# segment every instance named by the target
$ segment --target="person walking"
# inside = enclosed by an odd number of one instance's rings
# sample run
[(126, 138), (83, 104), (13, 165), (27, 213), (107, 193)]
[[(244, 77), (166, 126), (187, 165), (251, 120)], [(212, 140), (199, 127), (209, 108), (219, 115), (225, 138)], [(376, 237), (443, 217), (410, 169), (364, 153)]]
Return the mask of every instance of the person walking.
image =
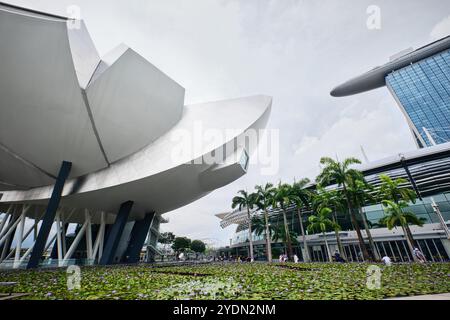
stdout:
[(413, 251), (415, 256), (416, 256), (420, 263), (425, 263), (427, 261), (425, 256), (416, 246)]
[(342, 263), (346, 261), (340, 256), (340, 254), (338, 250), (337, 249), (334, 254), (334, 258), (336, 262), (340, 262)]
[(391, 259), (386, 255), (380, 260), (387, 266), (391, 266), (392, 264)]
[(294, 263), (298, 263), (299, 261), (299, 259), (297, 255), (295, 254), (294, 253), (293, 260), (294, 258)]

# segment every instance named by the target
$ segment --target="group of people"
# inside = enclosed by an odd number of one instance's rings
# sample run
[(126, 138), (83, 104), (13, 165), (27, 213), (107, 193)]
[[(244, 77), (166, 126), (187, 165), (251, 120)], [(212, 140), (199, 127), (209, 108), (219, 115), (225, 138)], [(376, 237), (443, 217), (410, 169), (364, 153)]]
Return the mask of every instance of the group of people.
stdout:
[[(414, 255), (420, 263), (424, 263), (428, 261), (427, 260), (424, 254), (416, 247), (412, 250)], [(228, 261), (241, 262), (251, 262), (251, 257), (242, 257), (238, 255), (234, 257), (229, 255)], [(333, 254), (332, 258), (334, 262), (343, 263), (347, 262), (341, 255), (337, 249)], [(392, 259), (387, 255), (385, 255), (381, 258), (381, 262), (388, 266), (392, 265)], [(288, 255), (285, 253), (279, 254), (279, 262), (284, 263), (289, 261)], [(298, 263), (300, 260), (296, 253), (292, 257), (294, 263)], [(217, 259), (220, 261), (225, 261), (227, 260), (225, 256), (222, 256)], [(182, 259), (182, 257), (179, 258)]]
[[(251, 258), (247, 256), (248, 257), (237, 255), (238, 256), (234, 256), (230, 255), (228, 258), (228, 261), (233, 262), (251, 262)], [(227, 261), (227, 260), (224, 256), (223, 259), (220, 261)]]
[[(415, 257), (421, 263), (426, 263), (427, 261), (427, 260), (424, 254), (416, 247), (413, 249), (413, 253)], [(384, 264), (388, 266), (392, 265), (392, 262), (389, 256), (385, 255), (381, 260)]]
[[(424, 254), (416, 247), (412, 250), (414, 255), (420, 263), (424, 263), (428, 261), (427, 260)], [(346, 261), (340, 254), (338, 250), (337, 249), (332, 257), (334, 262), (345, 263)], [(381, 262), (388, 266), (392, 265), (392, 261), (390, 257), (386, 255), (381, 258)], [(288, 257), (287, 254), (280, 254), (279, 258), (279, 262), (283, 263), (288, 261)], [(294, 262), (298, 264), (299, 260), (298, 256), (294, 253), (293, 258)]]

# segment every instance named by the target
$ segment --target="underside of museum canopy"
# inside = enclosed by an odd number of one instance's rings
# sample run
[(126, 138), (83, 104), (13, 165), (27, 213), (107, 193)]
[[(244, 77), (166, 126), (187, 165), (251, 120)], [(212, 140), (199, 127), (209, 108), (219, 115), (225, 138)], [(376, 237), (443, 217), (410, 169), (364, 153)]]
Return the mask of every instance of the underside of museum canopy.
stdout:
[[(70, 250), (66, 252), (62, 243), (64, 227), (67, 223), (79, 223), (87, 243), (88, 259), (98, 253), (105, 237), (104, 263), (110, 263), (120, 243), (124, 241), (133, 244), (133, 255), (141, 247), (154, 216), (176, 209), (196, 200), (244, 175), (247, 171), (248, 161), (257, 145), (245, 145), (247, 132), (264, 129), (270, 114), (272, 98), (262, 95), (188, 105), (184, 104), (184, 88), (132, 49), (122, 43), (104, 56), (100, 57), (82, 20), (76, 20), (0, 3), (0, 107), (0, 212), (4, 212), (0, 230), (0, 249), (8, 248), (7, 257), (12, 235), (19, 241), (14, 254), (17, 261), (22, 261), (30, 255), (29, 264), (35, 267), (48, 245), (48, 236), (53, 224), (57, 225), (58, 258), (65, 257)], [(21, 256), (21, 239), (29, 235), (24, 228), (27, 217), (33, 219), (41, 225), (31, 250)], [(194, 137), (199, 125), (204, 132), (219, 132), (218, 138), (211, 142), (201, 136), (188, 143), (179, 137)], [(223, 155), (220, 161), (210, 162), (203, 160), (221, 151)], [(130, 228), (128, 238), (120, 239), (129, 221), (136, 223)], [(93, 233), (98, 234), (98, 241), (92, 239)], [(105, 226), (110, 226), (108, 233)]]

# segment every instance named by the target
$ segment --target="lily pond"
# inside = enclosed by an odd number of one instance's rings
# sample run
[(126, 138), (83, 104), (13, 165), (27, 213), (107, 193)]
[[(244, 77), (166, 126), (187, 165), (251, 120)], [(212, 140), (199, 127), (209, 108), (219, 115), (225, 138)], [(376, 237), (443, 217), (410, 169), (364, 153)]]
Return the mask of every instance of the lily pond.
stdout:
[[(311, 299), (382, 299), (391, 297), (450, 292), (450, 263), (400, 264), (390, 266), (349, 263), (345, 264), (323, 264), (317, 263), (303, 264), (285, 263), (287, 264), (244, 263), (210, 264), (157, 267), (150, 265), (118, 266), (108, 267), (81, 267), (79, 276), (71, 269), (0, 271), (0, 282), (13, 281), (18, 283), (14, 291), (29, 294), (22, 299), (244, 299), (286, 299), (290, 300)], [(4, 293), (6, 288), (0, 288)]]

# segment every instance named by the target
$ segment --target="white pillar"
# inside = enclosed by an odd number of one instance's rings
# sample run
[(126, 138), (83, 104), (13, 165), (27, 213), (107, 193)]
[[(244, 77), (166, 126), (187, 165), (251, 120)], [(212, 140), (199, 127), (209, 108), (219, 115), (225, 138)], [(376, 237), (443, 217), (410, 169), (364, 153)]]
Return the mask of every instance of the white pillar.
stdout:
[(8, 224), (5, 223), (9, 220), (10, 215), (11, 214), (5, 213), (5, 215), (0, 224), (0, 233), (2, 232), (4, 227)]
[(57, 250), (58, 264), (60, 263), (63, 257), (62, 250), (61, 228), (60, 213), (60, 212), (59, 210), (56, 214), (55, 220), (56, 220), (56, 236), (57, 242), (56, 240)]
[(24, 230), (26, 215), (25, 216), (27, 209), (28, 211), (29, 206), (24, 206), (22, 210), (22, 213), (19, 219), (20, 219), (20, 224), (17, 231), (18, 231), (16, 238), (16, 245), (14, 263), (13, 268), (17, 268), (19, 266), (20, 262), (20, 256)]
[[(4, 212), (5, 216), (1, 223), (0, 228), (0, 234), (3, 233), (4, 229), (5, 228), (6, 228), (11, 221), (13, 216), (12, 214), (14, 206), (14, 204), (11, 204), (8, 208), (6, 212), (5, 213)], [(8, 225), (7, 223), (8, 221)]]
[(44, 250), (44, 253), (47, 252), (47, 251), (51, 245), (55, 240), (56, 238), (56, 234), (49, 240), (51, 241), (48, 241)]
[(87, 208), (86, 210), (85, 208), (86, 231), (85, 229), (86, 235), (86, 240), (87, 258), (88, 260), (92, 260), (93, 259), (92, 252), (92, 236), (91, 221), (91, 217), (89, 212)]
[[(22, 238), (22, 242), (23, 244), (23, 240), (24, 242), (25, 240), (29, 235), (33, 229), (33, 226), (31, 226), (23, 236)], [(5, 260), (9, 259), (13, 254), (14, 253), (16, 252), (16, 248), (14, 248), (14, 249), (10, 251), (10, 253), (6, 256)], [(22, 260), (24, 259), (20, 258), (20, 262), (22, 262)]]
[(62, 239), (62, 252), (63, 252), (62, 256), (64, 257), (66, 253), (66, 236), (67, 230), (65, 226), (65, 222), (63, 221), (61, 221), (61, 225)]
[(0, 247), (3, 244), (8, 237), (14, 230), (17, 225), (20, 221), (20, 219), (17, 219), (12, 225), (7, 228), (7, 232), (5, 229), (6, 232), (0, 236), (1, 237), (0, 242)]
[(84, 234), (87, 224), (87, 222), (85, 221), (75, 238), (73, 242), (67, 252), (65, 256), (64, 255), (64, 260), (67, 260), (71, 258), (77, 247), (81, 239)]
[(28, 249), (24, 254), (20, 260), (20, 263), (22, 263), (28, 256), (31, 252), (34, 245), (33, 243), (33, 245), (28, 248)]
[(104, 212), (102, 212), (101, 220), (101, 224), (103, 224), (102, 235), (100, 239), (99, 248), (98, 259), (100, 260), (102, 256), (103, 252), (105, 235), (106, 225), (106, 213)]
[(101, 258), (102, 253), (103, 249), (103, 245), (105, 229), (105, 216), (104, 218), (105, 213), (101, 211), (101, 220), (100, 225), (96, 239), (94, 245), (93, 253), (92, 255), (94, 260), (97, 255), (97, 251), (98, 253), (98, 260), (102, 259)]

